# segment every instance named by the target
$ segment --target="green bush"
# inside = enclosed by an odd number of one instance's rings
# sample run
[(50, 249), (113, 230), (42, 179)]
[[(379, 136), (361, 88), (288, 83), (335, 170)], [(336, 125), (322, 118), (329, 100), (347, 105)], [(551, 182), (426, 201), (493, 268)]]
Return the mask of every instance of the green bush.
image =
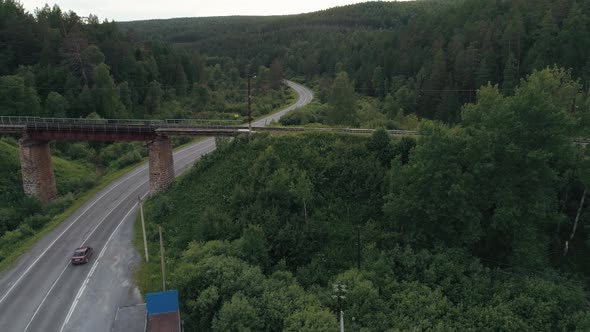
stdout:
[(24, 224), (28, 225), (31, 229), (37, 230), (40, 229), (51, 220), (51, 216), (50, 215), (46, 215), (34, 214), (36, 215), (29, 216), (24, 219)]
[(115, 165), (115, 167), (120, 169), (125, 167), (136, 163), (141, 161), (142, 157), (139, 151), (134, 150), (126, 153), (116, 160), (112, 165)]

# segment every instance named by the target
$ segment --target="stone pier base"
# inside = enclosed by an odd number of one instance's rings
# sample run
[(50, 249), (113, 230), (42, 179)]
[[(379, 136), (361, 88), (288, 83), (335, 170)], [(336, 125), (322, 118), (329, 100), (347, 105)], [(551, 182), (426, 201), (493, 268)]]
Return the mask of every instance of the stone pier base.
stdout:
[(167, 137), (159, 137), (148, 144), (149, 172), (149, 177), (150, 193), (153, 194), (161, 192), (167, 189), (172, 184), (175, 175), (171, 140)]
[(28, 196), (34, 196), (39, 198), (42, 202), (46, 203), (56, 198), (57, 194), (56, 184), (50, 149), (48, 141), (38, 141), (24, 138), (19, 141), (20, 145), (19, 151), (24, 192)]

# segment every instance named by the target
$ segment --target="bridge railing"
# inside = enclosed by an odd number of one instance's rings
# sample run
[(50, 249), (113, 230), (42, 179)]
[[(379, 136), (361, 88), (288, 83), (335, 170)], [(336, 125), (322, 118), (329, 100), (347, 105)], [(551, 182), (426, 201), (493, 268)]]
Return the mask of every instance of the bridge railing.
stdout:
[(220, 120), (198, 119), (167, 119), (162, 122), (161, 128), (180, 128), (201, 127), (215, 129), (228, 128), (226, 129), (235, 128), (245, 125), (241, 121), (237, 120)]
[(0, 124), (4, 125), (9, 124), (18, 124), (31, 125), (45, 123), (65, 123), (88, 124), (124, 124), (141, 125), (161, 123), (161, 120), (147, 120), (125, 119), (100, 119), (78, 118), (46, 118), (42, 117), (20, 116), (0, 116)]
[(50, 118), (23, 116), (0, 116), (0, 126), (12, 126), (21, 125), (31, 129), (47, 129), (67, 130), (102, 127), (114, 131), (124, 130), (125, 131), (135, 131), (140, 128), (177, 128), (200, 127), (216, 129), (223, 128), (236, 128), (243, 124), (237, 120), (219, 120), (197, 119), (177, 119), (155, 120), (131, 119), (99, 119), (77, 118)]
[(29, 122), (31, 122), (35, 121), (40, 118), (38, 117), (22, 116), (0, 116), (0, 125), (23, 125)]

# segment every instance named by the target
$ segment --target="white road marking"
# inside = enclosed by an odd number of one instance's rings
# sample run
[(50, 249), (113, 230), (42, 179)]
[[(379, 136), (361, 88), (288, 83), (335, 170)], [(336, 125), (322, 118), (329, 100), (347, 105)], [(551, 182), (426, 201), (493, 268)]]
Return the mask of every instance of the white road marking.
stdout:
[(140, 173), (140, 169), (133, 174), (127, 177), (122, 179), (119, 183), (104, 193), (91, 204), (56, 238), (33, 262), (21, 275), (11, 286), (0, 300), (0, 305), (14, 288), (31, 269), (41, 258), (71, 227), (87, 212), (98, 202), (106, 195), (119, 186), (125, 181), (130, 178)]
[[(67, 230), (72, 226), (91, 208), (106, 195), (129, 179), (140, 173), (146, 169), (147, 165), (145, 164), (140, 166), (132, 173), (121, 178), (118, 183), (98, 198), (88, 207), (54, 240), (19, 278), (0, 300), (1, 304), (16, 285), (51, 247), (60, 239)], [(86, 287), (107, 247), (112, 238), (123, 222), (136, 207), (135, 204), (117, 226), (108, 239), (78, 292), (62, 326), (60, 331), (63, 331), (70, 319)], [(190, 158), (194, 155), (203, 155), (209, 153), (215, 149), (215, 143), (208, 142), (206, 140), (201, 142), (207, 145), (190, 152), (185, 156), (178, 158), (177, 162)], [(26, 331), (50, 293), (67, 268), (69, 263), (54, 282), (35, 312), (24, 331)], [(268, 118), (280, 117), (285, 113), (301, 106), (299, 102)], [(95, 231), (114, 210), (122, 204), (121, 203), (111, 210), (107, 215), (93, 230), (86, 238), (83, 242), (86, 242)], [(313, 99), (313, 95), (306, 94), (304, 89), (299, 90), (294, 88), (300, 95), (305, 95), (304, 104), (310, 99)], [(199, 143), (186, 147), (174, 152), (174, 156), (180, 154), (197, 146)], [(179, 171), (183, 171), (196, 162), (196, 160), (188, 161), (187, 165), (177, 167)], [(131, 193), (135, 191), (150, 181), (146, 181), (134, 189)], [(149, 195), (149, 192), (144, 195), (142, 199)], [(131, 195), (127, 195), (123, 201)], [(203, 154), (200, 152), (206, 150)], [(300, 87), (297, 83), (296, 86)]]
[[(97, 202), (105, 195), (123, 183), (121, 182), (102, 195), (86, 209), (68, 227), (59, 235), (57, 239), (50, 244), (45, 250), (20, 277), (7, 292), (0, 301), (0, 304), (16, 285), (37, 262), (63, 234)], [(27, 331), (30, 325), (40, 310), (43, 304), (69, 265), (69, 262), (54, 282), (39, 305), (24, 330)], [(108, 217), (115, 209), (122, 204), (118, 204), (110, 211), (84, 240), (83, 239), (81, 246), (85, 243), (96, 230)], [(207, 144), (207, 145), (198, 149), (194, 152), (182, 157), (177, 160), (180, 161), (191, 157), (195, 154), (199, 154), (203, 150), (211, 148), (211, 144)], [(125, 181), (141, 172), (140, 168), (145, 168), (141, 165), (136, 171), (120, 180)], [(148, 182), (148, 180), (132, 190), (132, 193)], [(182, 152), (194, 147), (190, 147), (180, 150)], [(129, 194), (126, 199), (130, 196)]]
[[(103, 256), (111, 240), (124, 221), (128, 218), (131, 213), (135, 211), (137, 205), (136, 203), (122, 219), (107, 240), (101, 251), (99, 255), (95, 261), (89, 273), (83, 283), (76, 296), (74, 301), (71, 306), (65, 319), (60, 330), (62, 332), (69, 321), (89, 281), (97, 267), (100, 260)], [(142, 199), (144, 199), (149, 193), (143, 195)]]
[[(98, 265), (100, 259), (103, 255), (108, 246), (110, 241), (123, 222), (135, 209), (137, 205), (134, 205), (124, 217), (111, 234), (101, 251), (98, 258), (94, 263), (90, 271), (78, 292), (62, 326), (60, 332), (64, 330), (65, 327), (69, 321), (89, 281)], [(198, 149), (195, 152), (183, 157), (184, 158), (179, 158), (179, 161), (186, 159), (193, 154), (197, 154), (204, 150), (214, 147), (214, 144), (208, 144), (208, 145)], [(146, 181), (138, 186), (128, 195), (120, 202), (124, 202), (130, 196), (134, 194), (134, 192), (142, 186), (150, 181)], [(148, 192), (142, 196), (142, 201), (150, 193)], [(115, 208), (120, 206), (122, 203), (116, 206)]]
[[(68, 263), (59, 275), (55, 280), (43, 299), (41, 303), (38, 306), (35, 312), (28, 323), (24, 331), (27, 331), (30, 325), (40, 310), (41, 307), (46, 300), (53, 289), (69, 265), (69, 261)], [(98, 223), (91, 233), (83, 240), (80, 246), (84, 244), (88, 239), (96, 230), (99, 226), (103, 224), (103, 223), (114, 210), (122, 204), (119, 204), (109, 211), (101, 221), (102, 222)], [(139, 186), (135, 187), (132, 192), (134, 192), (142, 186), (145, 185), (145, 182)], [(130, 195), (125, 198), (127, 199)]]
[(57, 283), (60, 278), (69, 266), (69, 262), (62, 271), (58, 277), (53, 283), (51, 287), (41, 302), (36, 309), (36, 310), (26, 326), (24, 330), (26, 332), (34, 319), (40, 310), (40, 309)]
[[(134, 205), (129, 211), (123, 218), (109, 237), (107, 241), (101, 251), (99, 256), (92, 266), (91, 270), (86, 278), (83, 283), (76, 296), (60, 330), (62, 332), (69, 321), (80, 299), (84, 292), (89, 281), (98, 265), (99, 262), (107, 248), (112, 238), (116, 232), (128, 216), (136, 209), (137, 205)], [(209, 144), (203, 148), (196, 150), (199, 151), (204, 150), (216, 146), (213, 144)], [(179, 165), (179, 170), (185, 169), (185, 167)], [(142, 198), (142, 201), (149, 193), (148, 191)], [(186, 155), (184, 158), (180, 158), (179, 160), (186, 159)], [(211, 152), (210, 150), (205, 153)], [(298, 107), (293, 107), (294, 109)], [(130, 196), (128, 195), (126, 198)], [(134, 192), (135, 190), (131, 191)]]
[[(105, 216), (94, 228), (86, 237), (79, 246), (83, 246), (86, 242), (92, 235), (104, 222), (110, 215), (114, 210), (118, 208), (121, 204), (118, 204), (113, 207)], [(138, 186), (137, 186), (130, 192), (132, 193), (134, 192), (146, 184), (148, 182), (144, 182)], [(127, 195), (122, 201), (123, 201), (128, 198), (131, 195)]]

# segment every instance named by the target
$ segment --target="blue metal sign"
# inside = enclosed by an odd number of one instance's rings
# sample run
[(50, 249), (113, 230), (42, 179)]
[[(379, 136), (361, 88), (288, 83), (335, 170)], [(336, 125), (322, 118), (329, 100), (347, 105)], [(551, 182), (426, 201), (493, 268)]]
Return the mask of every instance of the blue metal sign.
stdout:
[(146, 298), (147, 314), (149, 315), (162, 313), (175, 312), (179, 312), (178, 295), (178, 290), (171, 290), (169, 291), (150, 293), (146, 293)]

